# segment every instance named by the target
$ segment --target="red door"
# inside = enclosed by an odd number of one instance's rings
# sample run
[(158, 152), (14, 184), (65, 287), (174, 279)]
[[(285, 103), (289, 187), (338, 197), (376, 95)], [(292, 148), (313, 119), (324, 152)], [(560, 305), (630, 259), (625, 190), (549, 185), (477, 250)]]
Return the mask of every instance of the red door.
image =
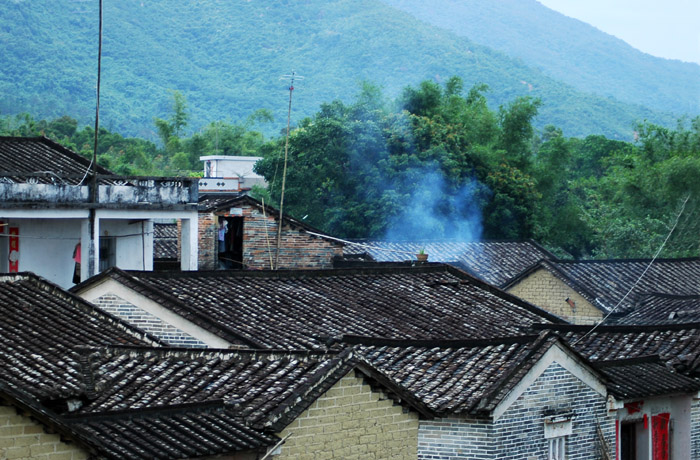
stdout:
[(652, 416), (652, 434), (653, 460), (669, 460), (669, 429), (670, 413), (662, 413)]

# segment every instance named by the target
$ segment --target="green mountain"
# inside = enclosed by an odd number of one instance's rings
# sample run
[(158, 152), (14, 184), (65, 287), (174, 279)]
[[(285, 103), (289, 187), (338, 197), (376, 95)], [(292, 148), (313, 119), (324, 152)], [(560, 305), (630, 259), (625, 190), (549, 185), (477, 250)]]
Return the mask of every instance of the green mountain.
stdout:
[(623, 41), (581, 21), (565, 16), (544, 6), (535, 0), (434, 0), (427, 2), (420, 0), (381, 0), (387, 4), (410, 13), (419, 19), (520, 59), (550, 76), (580, 90), (663, 111), (693, 115), (700, 114), (700, 65), (654, 57), (637, 50)]
[[(634, 123), (644, 119), (666, 125), (674, 124), (674, 116), (637, 105), (579, 91), (524, 63), (447, 30), (423, 22), (378, 0), (280, 0), (273, 2), (255, 2), (248, 0), (123, 0), (105, 3), (100, 118), (103, 126), (127, 135), (155, 138), (153, 117), (168, 117), (171, 104), (170, 90), (180, 90), (188, 100), (189, 130), (197, 130), (212, 120), (238, 122), (260, 107), (274, 112), (275, 124), (266, 130), (276, 134), (285, 124), (288, 97), (287, 84), (279, 78), (293, 70), (307, 78), (296, 85), (292, 116), (294, 121), (313, 114), (321, 103), (335, 99), (349, 100), (358, 92), (359, 82), (366, 80), (381, 86), (387, 96), (397, 96), (403, 88), (429, 78), (440, 82), (455, 74), (463, 78), (467, 85), (483, 83), (490, 85), (489, 102), (495, 106), (511, 101), (518, 96), (531, 96), (543, 99), (537, 125), (556, 124), (570, 137), (598, 133), (617, 138), (631, 139)], [(25, 111), (42, 118), (68, 114), (87, 124), (94, 116), (98, 20), (97, 1), (5, 0), (0, 11), (0, 49), (3, 59), (0, 69), (0, 116)]]

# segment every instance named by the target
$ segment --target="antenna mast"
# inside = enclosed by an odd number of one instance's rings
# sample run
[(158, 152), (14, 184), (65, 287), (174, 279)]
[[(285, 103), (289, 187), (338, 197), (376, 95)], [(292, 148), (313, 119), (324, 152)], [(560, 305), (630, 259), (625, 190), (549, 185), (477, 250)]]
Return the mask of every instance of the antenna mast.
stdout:
[(284, 160), (279, 211), (279, 219), (277, 236), (275, 261), (274, 268), (275, 270), (279, 269), (279, 260), (281, 240), (281, 234), (283, 222), (283, 209), (286, 181), (286, 176), (288, 157), (288, 150), (290, 126), (292, 99), (295, 79), (303, 81), (304, 77), (296, 75), (295, 71), (291, 71), (293, 73), (280, 77), (280, 80), (290, 80), (288, 114), (286, 131)]

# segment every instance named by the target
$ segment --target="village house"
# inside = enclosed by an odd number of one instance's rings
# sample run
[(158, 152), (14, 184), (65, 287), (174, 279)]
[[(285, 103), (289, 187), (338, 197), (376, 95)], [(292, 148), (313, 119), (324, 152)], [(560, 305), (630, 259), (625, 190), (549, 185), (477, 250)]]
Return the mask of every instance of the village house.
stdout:
[(501, 286), (505, 290), (576, 324), (593, 324), (601, 321), (605, 316), (610, 315), (610, 320), (624, 322), (624, 317), (643, 305), (650, 294), (658, 294), (674, 296), (689, 296), (700, 295), (700, 258), (686, 259), (657, 259), (653, 261), (646, 259), (614, 260), (543, 260), (519, 274)]
[(256, 271), (209, 271), (170, 273), (123, 271), (115, 267), (72, 288), (75, 293), (98, 306), (160, 337), (172, 345), (194, 345), (215, 347), (244, 346), (260, 348), (325, 349), (330, 338), (350, 334), (382, 338), (441, 339), (486, 338), (518, 335), (531, 324), (547, 322), (564, 323), (561, 319), (448, 265), (429, 264), (413, 267), (400, 264), (394, 266), (366, 267), (350, 269)]
[[(635, 353), (600, 353), (595, 340), (575, 341), (562, 320), (445, 264), (428, 264), (410, 268), (405, 266), (311, 271), (243, 272), (209, 272), (166, 274), (111, 270), (75, 288), (76, 293), (110, 311), (120, 314), (158, 335), (164, 323), (179, 329), (179, 338), (159, 336), (163, 340), (196, 340), (198, 346), (310, 349), (322, 352), (350, 346), (383, 378), (402, 389), (418, 415), (417, 458), (442, 459), (564, 458), (590, 458), (595, 451), (610, 458), (673, 458), (688, 458), (700, 443), (700, 431), (692, 421), (700, 419), (700, 407), (696, 402), (700, 387), (695, 375), (673, 367), (667, 355), (685, 337), (686, 353), (675, 353), (688, 359), (700, 357), (700, 333), (647, 329), (656, 338)], [(532, 328), (546, 332), (532, 335)], [(629, 457), (632, 448), (640, 455)], [(635, 332), (628, 332), (628, 344)]]
[(213, 458), (256, 459), (269, 452), (275, 458), (317, 458), (340, 459), (387, 458), (416, 459), (418, 422), (423, 406), (375, 369), (360, 361), (353, 348), (322, 352), (167, 348), (163, 342), (31, 273), (4, 275), (0, 282), (0, 458), (73, 459), (95, 458), (126, 459)]
[(333, 259), (342, 256), (342, 244), (303, 222), (288, 215), (283, 215), (279, 251), (277, 246), (280, 214), (278, 210), (271, 207), (246, 195), (206, 194), (199, 197), (199, 269), (204, 270), (212, 270), (222, 268), (236, 269), (305, 268), (329, 268), (333, 266)]
[(1, 137), (0, 142), (0, 272), (32, 271), (66, 288), (114, 265), (127, 269), (153, 270), (153, 224), (155, 219), (179, 220), (181, 226), (180, 251), (180, 267), (184, 270), (197, 270), (197, 183), (195, 179), (175, 178), (119, 177), (102, 168), (97, 167), (97, 177), (93, 188), (90, 161), (46, 138), (21, 138)]

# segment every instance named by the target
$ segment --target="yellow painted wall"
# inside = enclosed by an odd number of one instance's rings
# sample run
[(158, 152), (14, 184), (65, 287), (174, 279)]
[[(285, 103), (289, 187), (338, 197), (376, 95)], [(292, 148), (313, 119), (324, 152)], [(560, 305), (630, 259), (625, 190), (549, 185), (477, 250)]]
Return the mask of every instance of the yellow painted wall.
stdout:
[[(596, 323), (602, 319), (603, 315), (602, 311), (595, 307), (587, 300), (547, 270), (540, 268), (506, 291), (564, 319), (576, 324), (591, 324)], [(575, 310), (566, 301), (567, 297), (575, 302)]]
[(62, 442), (59, 435), (45, 433), (42, 425), (26, 416), (17, 414), (14, 408), (9, 406), (0, 406), (0, 460), (19, 459), (65, 460), (80, 460), (88, 458), (88, 454), (75, 445)]
[(349, 460), (372, 459), (416, 459), (418, 438), (418, 414), (412, 411), (408, 412), (402, 406), (396, 405), (381, 392), (375, 392), (359, 378), (351, 373), (343, 378), (324, 394), (310, 407), (282, 432), (277, 434), (282, 438), (291, 433), (281, 449), (281, 453), (273, 458), (278, 459), (342, 459)]

